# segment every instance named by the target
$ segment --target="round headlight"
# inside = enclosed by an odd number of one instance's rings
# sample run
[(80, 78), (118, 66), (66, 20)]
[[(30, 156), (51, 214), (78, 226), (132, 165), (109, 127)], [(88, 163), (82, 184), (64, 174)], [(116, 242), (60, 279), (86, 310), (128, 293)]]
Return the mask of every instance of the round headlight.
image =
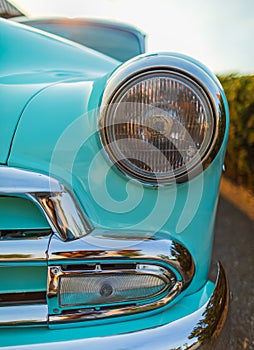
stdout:
[(179, 71), (163, 69), (157, 69), (141, 72), (129, 78), (111, 94), (101, 115), (100, 126), (101, 137), (105, 148), (111, 160), (125, 173), (144, 182), (153, 183), (169, 183), (175, 181), (185, 181), (194, 170), (202, 167), (202, 161), (209, 151), (213, 142), (216, 129), (216, 120), (211, 102), (204, 88), (193, 78)]

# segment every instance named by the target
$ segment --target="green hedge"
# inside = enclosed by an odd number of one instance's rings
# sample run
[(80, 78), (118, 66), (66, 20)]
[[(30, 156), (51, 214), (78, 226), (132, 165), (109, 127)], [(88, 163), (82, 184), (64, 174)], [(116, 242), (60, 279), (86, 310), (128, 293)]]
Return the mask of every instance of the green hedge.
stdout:
[(218, 76), (221, 82), (225, 91), (229, 103), (230, 115), (230, 127), (229, 138), (225, 162), (226, 168), (226, 176), (228, 177), (236, 183), (245, 187), (254, 193), (254, 111), (254, 75), (246, 76), (239, 76), (232, 74), (233, 75)]

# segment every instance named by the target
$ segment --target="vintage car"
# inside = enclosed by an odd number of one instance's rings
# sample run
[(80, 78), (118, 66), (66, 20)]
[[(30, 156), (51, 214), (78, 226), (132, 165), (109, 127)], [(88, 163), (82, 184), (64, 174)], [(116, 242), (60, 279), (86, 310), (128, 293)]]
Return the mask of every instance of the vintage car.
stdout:
[(227, 101), (220, 83), (208, 69), (192, 58), (174, 53), (143, 54), (126, 61), (120, 61), (92, 49), (27, 26), (2, 19), (0, 23), (1, 41), (0, 103), (1, 107), (0, 138), (0, 348), (5, 349), (42, 349), (137, 350), (216, 349), (226, 345), (227, 338), (224, 333), (229, 305), (229, 289), (226, 274), (222, 265), (218, 262), (216, 281), (209, 278), (217, 202), (229, 126)]

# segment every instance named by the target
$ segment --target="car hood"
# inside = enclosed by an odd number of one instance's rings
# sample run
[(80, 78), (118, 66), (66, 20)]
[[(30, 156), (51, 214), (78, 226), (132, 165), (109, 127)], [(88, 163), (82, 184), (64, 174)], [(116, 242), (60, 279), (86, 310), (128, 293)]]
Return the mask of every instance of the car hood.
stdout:
[(121, 63), (113, 59), (98, 52), (66, 40), (23, 25), (0, 19), (0, 28), (1, 36), (5, 39), (0, 41), (0, 58), (1, 62), (0, 75), (0, 103), (2, 112), (0, 122), (0, 163), (4, 165), (7, 161), (10, 148), (14, 134), (20, 118), (26, 107), (33, 98), (47, 87), (64, 81), (68, 81), (78, 77), (84, 80), (95, 80), (101, 77), (106, 76)]

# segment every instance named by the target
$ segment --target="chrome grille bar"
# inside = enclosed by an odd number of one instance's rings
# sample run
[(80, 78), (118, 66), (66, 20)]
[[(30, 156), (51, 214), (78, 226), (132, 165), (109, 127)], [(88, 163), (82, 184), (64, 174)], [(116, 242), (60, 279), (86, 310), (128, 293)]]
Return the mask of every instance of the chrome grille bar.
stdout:
[(61, 184), (57, 180), (45, 175), (21, 169), (13, 168), (5, 166), (0, 166), (0, 196), (4, 196), (23, 197), (33, 202), (40, 210), (46, 218), (53, 231), (64, 241), (73, 240), (81, 237), (91, 232), (92, 231), (92, 227), (76, 200), (66, 187)]
[[(64, 242), (53, 236), (47, 253), (48, 265), (48, 271), (47, 304), (0, 307), (0, 327), (10, 327), (14, 325), (20, 326), (48, 324), (53, 325), (72, 322), (84, 322), (89, 320), (128, 315), (157, 309), (167, 305), (189, 285), (194, 275), (195, 268), (193, 259), (187, 249), (178, 243), (169, 240), (167, 236), (162, 234), (157, 234), (150, 238), (144, 233), (137, 232), (136, 240), (132, 235), (132, 240), (126, 235), (131, 232), (118, 232), (121, 239), (111, 231), (96, 229), (93, 234), (74, 241)], [(132, 298), (124, 304), (115, 304), (94, 306), (88, 302), (83, 305), (71, 306), (62, 306), (59, 296), (61, 278), (72, 276), (79, 277), (101, 275), (103, 278), (109, 274), (116, 278), (117, 275), (138, 274), (157, 276), (165, 281), (165, 288), (154, 294), (150, 293), (148, 297), (144, 296), (143, 299)], [(46, 242), (46, 238), (40, 238), (41, 242)], [(40, 260), (39, 254), (36, 260)], [(128, 241), (129, 246), (125, 246)]]
[(33, 324), (34, 325), (39, 325), (43, 324), (45, 325), (48, 319), (48, 307), (45, 303), (44, 305), (33, 305), (11, 306), (0, 307), (0, 327), (24, 326)]

